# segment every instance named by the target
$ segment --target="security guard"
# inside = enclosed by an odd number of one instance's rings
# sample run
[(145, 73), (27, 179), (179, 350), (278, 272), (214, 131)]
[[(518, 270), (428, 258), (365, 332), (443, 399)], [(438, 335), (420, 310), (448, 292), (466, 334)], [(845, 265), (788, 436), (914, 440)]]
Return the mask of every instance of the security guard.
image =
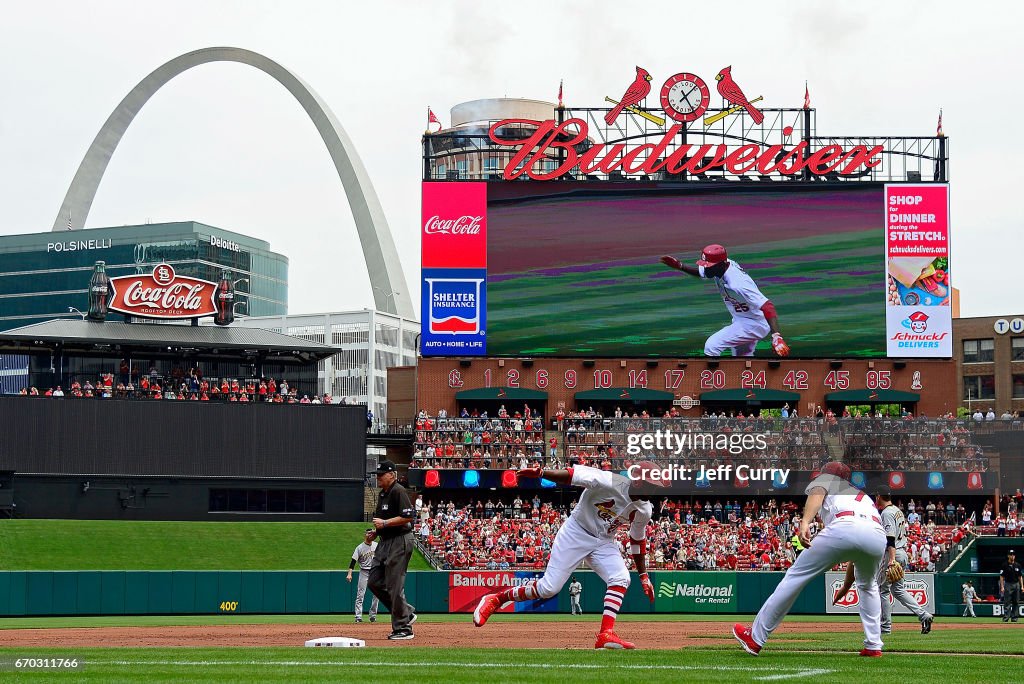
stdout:
[(799, 537), (799, 533), (794, 533), (790, 541), (797, 557), (803, 552), (805, 548), (802, 543)]
[(406, 574), (413, 550), (412, 525), (415, 514), (414, 508), (404, 487), (397, 483), (397, 469), (394, 463), (383, 459), (376, 470), (378, 484), (381, 488), (373, 522), (378, 543), (370, 569), (368, 585), (371, 591), (390, 612), (393, 630), (388, 638), (392, 640), (408, 640), (414, 638), (412, 626), (416, 619), (413, 607), (406, 602), (404, 589)]
[(1003, 622), (1011, 621), (1017, 623), (1019, 619), (1019, 606), (1021, 594), (1024, 590), (1024, 578), (1020, 564), (1015, 561), (1015, 551), (1011, 549), (1008, 553), (1008, 561), (1003, 564), (1000, 574), (999, 584), (1002, 595)]

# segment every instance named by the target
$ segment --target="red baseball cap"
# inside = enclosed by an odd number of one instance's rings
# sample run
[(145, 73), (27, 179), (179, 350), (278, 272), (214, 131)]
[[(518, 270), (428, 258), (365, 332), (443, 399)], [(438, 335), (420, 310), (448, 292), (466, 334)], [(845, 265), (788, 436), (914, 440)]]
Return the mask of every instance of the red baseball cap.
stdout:
[(838, 477), (844, 480), (849, 481), (852, 475), (850, 467), (844, 463), (833, 461), (826, 464), (821, 470), (821, 474), (830, 474)]
[(705, 247), (702, 251), (700, 259), (696, 262), (698, 266), (707, 267), (726, 261), (728, 257), (726, 249), (722, 246), (718, 244), (712, 244)]

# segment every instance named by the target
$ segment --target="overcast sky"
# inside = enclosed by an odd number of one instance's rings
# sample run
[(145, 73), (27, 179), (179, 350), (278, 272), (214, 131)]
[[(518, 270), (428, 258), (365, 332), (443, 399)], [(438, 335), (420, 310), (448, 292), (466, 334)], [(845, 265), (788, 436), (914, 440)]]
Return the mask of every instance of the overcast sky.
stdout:
[[(1011, 132), (1024, 110), (1024, 89), (1017, 83), (1024, 56), (1019, 32), (1024, 14), (1022, 3), (983, 5), (961, 2), (732, 2), (726, 3), (518, 2), (218, 2), (20, 2), (4, 2), (0, 41), (0, 234), (49, 231), (80, 160), (110, 111), (147, 73), (180, 54), (203, 47), (232, 46), (260, 52), (301, 76), (329, 105), (359, 150), (390, 224), (418, 311), (420, 141), (428, 104), (447, 126), (450, 106), (466, 100), (506, 96), (553, 100), (563, 78), (567, 105), (600, 106), (605, 95), (617, 96), (640, 64), (659, 82), (676, 71), (693, 71), (710, 81), (721, 67), (731, 63), (737, 83), (764, 96), (764, 106), (801, 106), (805, 79), (809, 82), (819, 135), (934, 135), (938, 109), (944, 108), (944, 129), (950, 139), (954, 285), (962, 289), (963, 315), (1021, 314), (1024, 237), (1021, 203), (1024, 138)], [(296, 101), (273, 78), (245, 65), (220, 63), (197, 67), (172, 80), (151, 99), (131, 125), (108, 167), (85, 227), (194, 220), (261, 238), (290, 259), (290, 313), (307, 313), (372, 307), (371, 288), (342, 186), (320, 138)]]

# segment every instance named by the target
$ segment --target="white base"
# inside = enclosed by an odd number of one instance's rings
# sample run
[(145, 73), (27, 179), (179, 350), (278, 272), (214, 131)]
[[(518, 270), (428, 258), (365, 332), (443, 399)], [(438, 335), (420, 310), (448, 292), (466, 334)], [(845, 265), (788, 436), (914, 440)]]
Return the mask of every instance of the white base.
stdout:
[(365, 647), (365, 641), (357, 639), (344, 637), (324, 637), (305, 641), (305, 647)]

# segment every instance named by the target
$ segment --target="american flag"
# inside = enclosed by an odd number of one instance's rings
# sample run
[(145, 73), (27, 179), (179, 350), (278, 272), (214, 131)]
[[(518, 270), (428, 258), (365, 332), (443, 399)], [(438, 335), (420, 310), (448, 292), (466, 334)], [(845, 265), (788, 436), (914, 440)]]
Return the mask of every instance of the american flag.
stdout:
[(942, 108), (940, 111), (938, 118), (936, 133), (936, 137), (944, 137), (942, 126)]
[(810, 108), (810, 104), (809, 91), (807, 81), (805, 81), (805, 95), (803, 107), (805, 110)]
[(72, 230), (72, 220), (70, 212), (70, 210), (68, 215), (67, 222), (67, 230)]
[(563, 107), (563, 80), (560, 80), (560, 83), (558, 93), (558, 106), (559, 108)]

